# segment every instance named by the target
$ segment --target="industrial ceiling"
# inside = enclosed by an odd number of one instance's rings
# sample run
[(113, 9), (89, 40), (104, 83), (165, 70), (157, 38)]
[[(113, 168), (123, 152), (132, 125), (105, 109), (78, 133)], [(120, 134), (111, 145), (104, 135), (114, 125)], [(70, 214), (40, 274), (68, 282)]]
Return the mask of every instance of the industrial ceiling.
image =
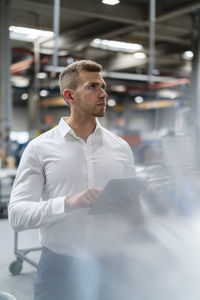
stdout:
[[(149, 91), (148, 78), (150, 47), (150, 21), (149, 17), (150, 5), (150, 0), (122, 0), (116, 5), (107, 5), (98, 0), (83, 0), (75, 1), (69, 0), (60, 2), (60, 8), (59, 53), (58, 66), (62, 67), (77, 59), (92, 59), (102, 64), (104, 71), (109, 72), (108, 81), (111, 91), (114, 84), (126, 84), (126, 91), (131, 95), (147, 94), (155, 98), (155, 94)], [(193, 46), (197, 30), (195, 23), (199, 17), (200, 1), (182, 0), (169, 0), (165, 1), (157, 0), (155, 4), (156, 6), (154, 55), (154, 62), (152, 74), (164, 80), (155, 80), (152, 90), (159, 90), (164, 87), (176, 86), (176, 92), (183, 100), (187, 100), (187, 89), (182, 92), (182, 86), (187, 87), (189, 83), (192, 69), (192, 57), (184, 58), (185, 51), (194, 51)], [(53, 31), (53, 23), (54, 5), (53, 0), (11, 0), (10, 25), (15, 26), (20, 26), (44, 30)], [(12, 76), (33, 76), (34, 43), (16, 40), (11, 40), (12, 54), (12, 61), (11, 72)], [(93, 39), (102, 39), (142, 44), (142, 50), (131, 53), (123, 53), (123, 51), (112, 51), (91, 46)], [(40, 44), (40, 71), (46, 71), (52, 64), (52, 58), (54, 43), (53, 38)], [(44, 87), (50, 85), (53, 79), (39, 83)], [(171, 79), (171, 84), (159, 83)], [(167, 99), (170, 97), (163, 97), (156, 95), (157, 99)], [(144, 55), (135, 55), (136, 52)], [(119, 75), (117, 80), (115, 74)]]

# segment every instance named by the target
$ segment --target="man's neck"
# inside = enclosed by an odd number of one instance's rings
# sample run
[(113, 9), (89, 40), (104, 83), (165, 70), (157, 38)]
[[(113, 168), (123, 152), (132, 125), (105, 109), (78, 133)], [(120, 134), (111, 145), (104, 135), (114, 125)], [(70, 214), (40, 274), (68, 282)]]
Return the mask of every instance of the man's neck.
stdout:
[(94, 132), (96, 125), (96, 118), (92, 116), (92, 117), (85, 119), (87, 118), (81, 118), (80, 115), (77, 119), (76, 117), (71, 115), (67, 121), (66, 119), (67, 124), (73, 129), (77, 137), (79, 137), (84, 140), (87, 141), (87, 138)]

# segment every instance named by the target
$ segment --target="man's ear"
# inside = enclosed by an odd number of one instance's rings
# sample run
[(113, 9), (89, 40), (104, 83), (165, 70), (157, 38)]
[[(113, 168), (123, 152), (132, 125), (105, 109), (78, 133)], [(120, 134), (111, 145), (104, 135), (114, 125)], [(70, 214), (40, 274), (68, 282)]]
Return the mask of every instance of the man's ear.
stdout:
[(63, 92), (63, 94), (64, 98), (69, 105), (73, 102), (73, 90), (71, 89), (65, 89)]

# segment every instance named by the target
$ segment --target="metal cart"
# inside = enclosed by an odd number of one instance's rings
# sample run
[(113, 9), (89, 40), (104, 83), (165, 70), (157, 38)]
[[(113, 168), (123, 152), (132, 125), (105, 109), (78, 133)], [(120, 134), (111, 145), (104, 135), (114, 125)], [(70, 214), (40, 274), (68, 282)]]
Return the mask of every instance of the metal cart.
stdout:
[[(7, 214), (5, 214), (5, 211), (7, 211), (7, 206), (9, 201), (11, 188), (13, 184), (16, 175), (17, 169), (3, 168), (4, 169), (0, 169), (0, 217)], [(23, 249), (19, 249), (18, 246), (18, 234), (16, 231), (14, 234), (14, 255), (16, 256), (16, 260), (11, 263), (9, 267), (10, 272), (14, 275), (16, 275), (20, 273), (22, 269), (23, 265), (23, 261), (27, 261), (29, 263), (33, 266), (37, 268), (37, 263), (28, 257), (26, 256), (31, 252), (36, 251), (40, 251), (42, 247)]]
[(7, 206), (9, 201), (11, 189), (14, 181), (17, 170), (18, 169), (12, 168), (3, 168), (5, 169), (0, 169), (0, 218), (6, 216), (7, 218)]
[(38, 264), (35, 261), (28, 257), (27, 256), (30, 252), (39, 251), (41, 251), (41, 247), (30, 248), (24, 249), (19, 249), (18, 246), (18, 232), (15, 232), (14, 235), (14, 253), (16, 257), (16, 260), (11, 263), (9, 267), (10, 272), (14, 275), (18, 275), (21, 271), (23, 267), (23, 261), (25, 261), (27, 262), (36, 268), (37, 268)]

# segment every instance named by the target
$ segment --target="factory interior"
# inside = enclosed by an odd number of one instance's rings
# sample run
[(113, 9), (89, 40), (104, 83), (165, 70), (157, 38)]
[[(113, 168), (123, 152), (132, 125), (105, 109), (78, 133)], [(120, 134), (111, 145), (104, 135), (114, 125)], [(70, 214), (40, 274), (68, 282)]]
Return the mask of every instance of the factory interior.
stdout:
[[(200, 87), (200, 0), (75, 0), (0, 0), (0, 137), (0, 233), (1, 237), (0, 256), (0, 300), (34, 300), (34, 285), (41, 249), (38, 229), (15, 232), (11, 227), (8, 216), (8, 208), (12, 188), (23, 153), (29, 142), (57, 126), (62, 116), (70, 116), (70, 109), (59, 92), (59, 74), (69, 65), (80, 60), (93, 60), (102, 66), (102, 75), (106, 83), (106, 113), (99, 121), (103, 127), (125, 140), (129, 145), (135, 161), (136, 176), (143, 185), (141, 193), (142, 209), (141, 223), (132, 225), (124, 238), (120, 221), (112, 232), (113, 239), (126, 257), (123, 281), (117, 286), (113, 285), (113, 289), (123, 296), (119, 300), (200, 300), (200, 286), (198, 280), (200, 272)], [(107, 243), (100, 236), (101, 245)], [(113, 294), (108, 300), (117, 300)], [(86, 300), (98, 300), (94, 296)]]

